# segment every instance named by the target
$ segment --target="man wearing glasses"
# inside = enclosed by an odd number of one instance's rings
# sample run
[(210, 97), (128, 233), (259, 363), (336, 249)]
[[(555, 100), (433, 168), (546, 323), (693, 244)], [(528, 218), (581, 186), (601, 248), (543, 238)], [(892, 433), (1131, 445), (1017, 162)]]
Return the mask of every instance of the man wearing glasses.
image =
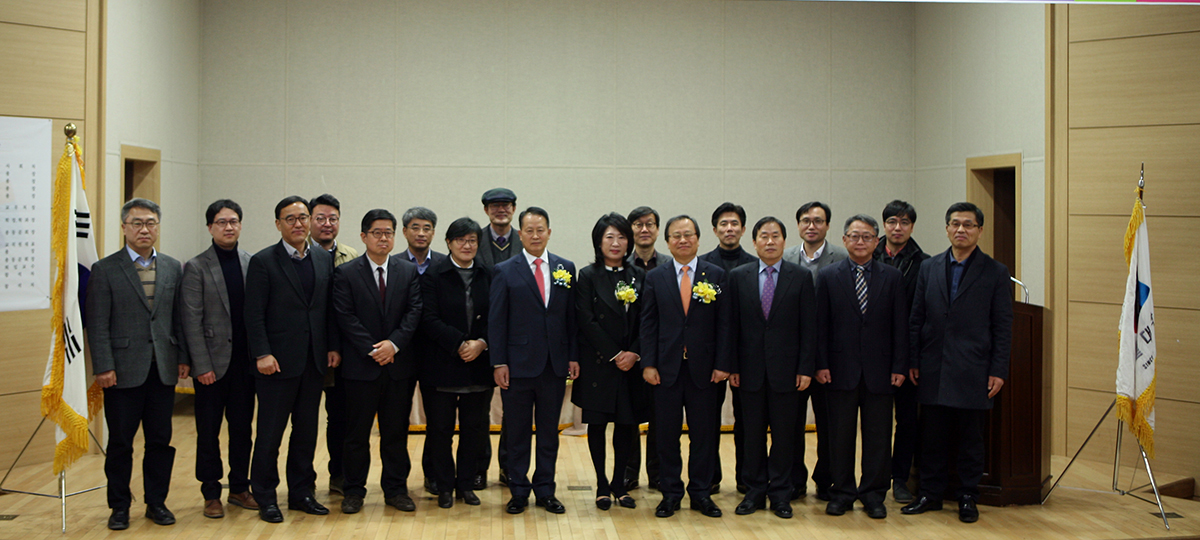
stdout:
[(415, 505), (405, 484), (412, 466), (406, 445), (417, 369), (409, 346), (420, 321), (421, 307), (419, 276), (416, 266), (399, 257), (388, 257), (394, 244), (396, 220), (391, 212), (381, 209), (368, 211), (362, 220), (360, 236), (366, 248), (366, 254), (338, 267), (334, 272), (333, 301), (336, 319), (341, 331), (344, 355), (342, 369), (346, 395), (347, 428), (344, 451), (345, 495), (340, 508), (345, 514), (357, 513), (362, 509), (370, 465), (370, 436), (377, 415), (380, 434), (379, 451), (382, 463), (381, 487), (387, 504), (403, 511), (415, 511)]
[(88, 336), (96, 383), (103, 389), (109, 435), (105, 461), (108, 505), (112, 510), (108, 523), (110, 530), (121, 530), (129, 527), (129, 508), (132, 498), (130, 487), (134, 437), (141, 424), (145, 441), (143, 476), (147, 517), (160, 526), (175, 524), (175, 517), (165, 505), (172, 472), (175, 450), (170, 446), (175, 381), (189, 376), (188, 356), (183, 348), (176, 293), (183, 272), (178, 261), (155, 250), (161, 213), (158, 205), (146, 199), (136, 198), (126, 202), (121, 211), (125, 248), (93, 264), (87, 290), (86, 309)]
[(407, 244), (407, 249), (401, 255), (409, 261), (416, 265), (419, 273), (423, 275), (430, 266), (437, 263), (445, 257), (445, 255), (431, 250), (431, 243), (436, 231), (437, 217), (433, 211), (424, 207), (414, 207), (405, 211), (402, 217), (403, 235)]
[[(1007, 268), (977, 248), (984, 224), (984, 214), (975, 204), (960, 202), (950, 206), (945, 216), (951, 248), (922, 263), (910, 319), (910, 377), (917, 386), (922, 437), (919, 496), (900, 511), (905, 514), (918, 514), (942, 508), (942, 498), (947, 485), (949, 456), (957, 455), (957, 472), (961, 482), (958, 492), (959, 520), (968, 523), (978, 521), (977, 502), (985, 455), (984, 432), (987, 421), (987, 412), (1008, 376), (1012, 334), (1012, 288)], [(958, 439), (957, 450), (949, 443)]]
[(291, 428), (286, 469), (288, 488), (288, 508), (316, 515), (326, 515), (329, 511), (314, 498), (316, 475), (313, 465), (322, 380), (327, 367), (336, 367), (341, 361), (336, 332), (330, 332), (329, 304), (332, 263), (330, 254), (322, 249), (312, 249), (307, 240), (311, 215), (308, 201), (298, 196), (290, 196), (277, 203), (275, 224), (281, 235), (281, 241), (258, 252), (251, 258), (246, 277), (245, 317), (250, 357), (255, 361), (256, 389), (259, 405), (250, 477), (252, 493), (259, 506), (260, 519), (278, 524), (284, 520), (277, 501), (279, 447), (290, 418)]

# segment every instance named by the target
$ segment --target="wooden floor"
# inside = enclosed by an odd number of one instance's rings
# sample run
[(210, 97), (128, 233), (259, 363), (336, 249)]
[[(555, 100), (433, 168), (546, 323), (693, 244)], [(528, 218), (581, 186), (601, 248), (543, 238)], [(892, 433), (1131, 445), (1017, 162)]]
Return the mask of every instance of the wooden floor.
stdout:
[[(951, 510), (916, 516), (900, 515), (900, 505), (889, 500), (886, 520), (870, 520), (860, 508), (839, 518), (823, 514), (824, 504), (811, 496), (794, 503), (795, 518), (783, 521), (764, 510), (750, 516), (735, 516), (733, 510), (741, 498), (728, 481), (714, 498), (726, 514), (720, 519), (707, 518), (686, 508), (668, 520), (653, 517), (659, 494), (644, 487), (632, 492), (639, 506), (633, 510), (616, 507), (606, 512), (594, 508), (594, 479), (585, 438), (562, 436), (559, 456), (557, 497), (568, 507), (565, 515), (554, 515), (532, 506), (524, 515), (510, 516), (502, 511), (509, 493), (493, 479), (489, 488), (478, 493), (484, 504), (441, 509), (421, 488), (423, 479), (418, 465), (409, 479), (410, 492), (418, 496), (416, 513), (402, 513), (384, 505), (378, 487), (379, 461), (374, 462), (364, 511), (353, 516), (339, 513), (341, 497), (319, 489), (317, 498), (332, 509), (329, 516), (312, 516), (285, 510), (285, 523), (272, 526), (259, 520), (256, 513), (228, 506), (224, 520), (204, 519), (198, 482), (194, 478), (194, 425), (189, 410), (176, 413), (174, 424), (177, 455), (168, 505), (177, 516), (177, 525), (161, 528), (140, 515), (144, 508), (135, 500), (129, 531), (113, 532), (106, 529), (108, 510), (103, 489), (68, 499), (68, 534), (61, 535), (59, 500), (11, 493), (0, 497), (0, 515), (16, 515), (12, 520), (0, 521), (0, 540), (25, 540), (66, 538), (275, 539), (442, 539), (453, 540), (510, 538), (603, 540), (616, 539), (646, 540), (789, 539), (975, 538), (1100, 539), (1131, 538), (1200, 538), (1200, 502), (1167, 498), (1167, 510), (1181, 515), (1166, 532), (1153, 504), (1103, 491), (1111, 486), (1111, 464), (1078, 462), (1045, 506), (996, 508), (983, 506), (979, 523), (962, 524)], [(55, 494), (57, 485), (48, 463), (17, 467), (4, 487)], [(89, 454), (68, 471), (68, 493), (104, 483), (103, 457)], [(733, 436), (724, 434), (721, 443), (725, 479), (733, 478)], [(134, 498), (141, 499), (140, 451), (135, 453)], [(413, 463), (419, 464), (423, 435), (409, 437)], [(323, 447), (318, 450), (318, 487), (328, 486), (323, 467), (326, 454)], [(815, 435), (808, 434), (809, 463), (814, 462)], [(1054, 458), (1055, 475), (1066, 465), (1066, 458)]]

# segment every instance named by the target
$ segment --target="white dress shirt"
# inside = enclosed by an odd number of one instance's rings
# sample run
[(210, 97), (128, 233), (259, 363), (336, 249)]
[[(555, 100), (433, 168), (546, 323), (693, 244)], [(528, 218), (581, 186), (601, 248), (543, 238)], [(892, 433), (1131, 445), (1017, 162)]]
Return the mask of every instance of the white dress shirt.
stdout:
[(543, 279), (543, 295), (545, 306), (549, 303), (551, 288), (551, 282), (548, 255), (545, 251), (541, 257), (535, 257), (526, 250), (523, 249), (523, 253), (527, 261), (528, 266), (531, 272), (537, 272), (537, 267), (534, 260), (542, 259), (541, 272)]

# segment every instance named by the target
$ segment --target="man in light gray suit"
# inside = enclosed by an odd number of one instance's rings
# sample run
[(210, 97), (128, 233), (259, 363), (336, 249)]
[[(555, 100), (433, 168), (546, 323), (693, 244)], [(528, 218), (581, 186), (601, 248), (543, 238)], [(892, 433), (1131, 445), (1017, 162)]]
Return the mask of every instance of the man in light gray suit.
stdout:
[[(817, 461), (813, 469), (812, 477), (819, 500), (830, 502), (829, 490), (833, 482), (829, 466), (829, 438), (826, 431), (828, 426), (825, 386), (821, 384), (812, 384), (808, 390), (801, 392), (800, 407), (795, 436), (796, 446), (792, 471), (793, 501), (806, 495), (808, 470), (804, 460), (805, 437), (808, 402), (811, 396), (817, 436)], [(821, 269), (846, 259), (848, 254), (845, 248), (825, 241), (830, 225), (831, 211), (828, 205), (818, 201), (812, 201), (801, 206), (796, 213), (797, 224), (802, 242), (798, 245), (785, 249), (784, 260), (800, 265), (811, 272), (818, 294), (821, 285), (818, 276)]]
[(96, 382), (104, 391), (106, 425), (109, 432), (105, 463), (108, 505), (112, 510), (108, 523), (110, 530), (121, 530), (129, 527), (130, 486), (134, 438), (139, 426), (143, 426), (145, 453), (143, 464), (146, 516), (159, 525), (174, 525), (175, 517), (165, 505), (176, 451), (170, 445), (175, 381), (189, 376), (188, 357), (182, 341), (176, 294), (182, 274), (180, 262), (155, 250), (161, 213), (158, 204), (136, 197), (122, 206), (121, 217), (125, 247), (93, 264), (87, 290), (86, 309), (88, 337)]
[(203, 516), (220, 519), (225, 514), (220, 499), (223, 468), (219, 440), (222, 417), (228, 419), (229, 485), (229, 504), (256, 511), (259, 507), (249, 492), (249, 468), (252, 445), (252, 424), (254, 408), (254, 377), (248, 353), (244, 316), (245, 276), (251, 255), (237, 246), (241, 230), (242, 208), (229, 198), (212, 202), (206, 212), (207, 229), (213, 239), (212, 245), (186, 264), (183, 274), (181, 292), (181, 315), (195, 382), (195, 417), (197, 436), (196, 473), (205, 502)]

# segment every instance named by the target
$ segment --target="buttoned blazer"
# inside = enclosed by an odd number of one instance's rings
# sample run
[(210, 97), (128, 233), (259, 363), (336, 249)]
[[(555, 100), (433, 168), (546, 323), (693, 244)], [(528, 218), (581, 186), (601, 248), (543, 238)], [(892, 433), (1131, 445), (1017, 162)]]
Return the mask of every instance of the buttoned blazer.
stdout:
[[(690, 302), (688, 313), (684, 314), (674, 262), (653, 269), (647, 274), (640, 332), (643, 368), (655, 368), (659, 371), (661, 385), (672, 386), (680, 376), (689, 376), (696, 387), (703, 388), (710, 384), (713, 369), (731, 372), (735, 366), (726, 342), (729, 332), (732, 300), (722, 291), (709, 305), (694, 297)], [(723, 289), (726, 274), (719, 266), (697, 259), (692, 284), (706, 282)], [(682, 373), (685, 361), (688, 367), (688, 373)], [(686, 346), (687, 360), (683, 359)]]
[(727, 287), (733, 313), (729, 343), (732, 347), (740, 380), (740, 388), (750, 391), (759, 391), (765, 384), (774, 392), (796, 391), (796, 375), (813, 376), (817, 347), (816, 337), (817, 333), (816, 311), (812, 307), (815, 303), (815, 288), (808, 270), (787, 261), (782, 261), (769, 315), (764, 318), (758, 280), (759, 266), (757, 262), (740, 266), (731, 271), (727, 280)]
[(917, 390), (920, 403), (971, 409), (990, 409), (993, 401), (987, 397), (988, 376), (1008, 379), (1012, 337), (1013, 299), (1007, 267), (979, 250), (961, 278), (957, 296), (951, 300), (946, 275), (947, 258), (952, 256), (949, 249), (922, 262), (909, 323), (912, 366), (920, 369)]
[(418, 335), (424, 337), (419, 340), (420, 376), (421, 384), (437, 387), (494, 386), (494, 379), (487, 349), (471, 362), (464, 362), (458, 353), (459, 346), (466, 340), (488, 339), (488, 324), (490, 272), (477, 262), (472, 268), (471, 300), (473, 307), (472, 321), (467, 320), (465, 287), (457, 269), (448, 256), (431, 266), (421, 277), (422, 306), (422, 318)]
[(313, 295), (307, 297), (290, 256), (281, 241), (263, 249), (252, 256), (246, 273), (245, 318), (249, 351), (252, 360), (272, 354), (280, 365), (280, 371), (269, 376), (255, 370), (256, 378), (285, 379), (302, 376), (306, 360), (311, 358), (321, 375), (325, 373), (327, 365), (327, 352), (338, 350), (336, 322), (331, 313), (332, 256), (324, 249), (309, 247), (307, 252), (312, 261), (315, 279)]
[[(840, 246), (826, 240), (826, 245), (822, 253), (821, 257), (817, 259), (817, 272), (811, 272), (815, 285), (819, 288), (821, 284), (820, 281), (820, 270), (826, 267), (848, 258), (848, 254), (844, 247)], [(799, 244), (785, 249), (783, 259), (803, 267), (801, 263), (803, 244)]]
[(163, 384), (174, 386), (178, 379), (178, 364), (188, 364), (188, 355), (183, 342), (177, 295), (183, 269), (178, 261), (160, 252), (156, 256), (154, 303), (152, 307), (145, 294), (139, 274), (123, 245), (118, 251), (93, 264), (87, 286), (86, 301), (87, 333), (94, 375), (115, 370), (117, 379), (116, 388), (131, 388), (141, 386), (148, 378), (152, 361), (157, 367), (157, 376)]
[(575, 295), (566, 284), (554, 284), (553, 274), (560, 266), (572, 276), (571, 287), (577, 278), (575, 267), (571, 261), (549, 253), (545, 253), (551, 274), (549, 305), (544, 304), (532, 271), (523, 253), (517, 253), (511, 258), (495, 266), (490, 291), (488, 318), (488, 341), (492, 366), (507, 365), (512, 378), (532, 378), (542, 374), (548, 359), (555, 376), (566, 378), (569, 362), (577, 361)]
[(627, 305), (616, 297), (616, 289), (608, 275), (609, 271), (602, 265), (591, 264), (580, 269), (575, 302), (579, 334), (578, 341), (580, 365), (580, 375), (573, 383), (572, 402), (582, 408), (612, 413), (613, 395), (620, 379), (628, 379), (635, 403), (634, 410), (640, 410), (645, 404), (644, 386), (640, 361), (627, 371), (621, 371), (612, 360), (621, 350), (641, 354), (641, 343), (639, 337), (640, 317), (646, 272), (635, 266), (626, 266), (629, 278), (626, 282), (638, 293), (638, 299)]
[[(180, 295), (182, 326), (186, 344), (190, 355), (193, 376), (212, 372), (218, 381), (222, 378), (230, 365), (233, 343), (233, 329), (231, 321), (231, 309), (224, 274), (214, 245), (188, 261), (183, 270)], [(251, 255), (244, 250), (236, 248), (244, 283)]]
[[(416, 376), (417, 368), (411, 344), (421, 320), (422, 300), (417, 266), (404, 258), (391, 256), (387, 260), (386, 299), (381, 299), (378, 282), (378, 274), (374, 274), (368, 256), (364, 254), (336, 268), (333, 275), (333, 304), (336, 320), (341, 333), (342, 357), (341, 372), (344, 379), (356, 381), (374, 381), (386, 372), (394, 381)], [(370, 355), (374, 344), (389, 339), (397, 348), (393, 361), (385, 366), (379, 365)]]
[(871, 394), (892, 394), (896, 389), (891, 384), (891, 374), (907, 374), (909, 352), (907, 328), (908, 307), (901, 274), (894, 268), (879, 262), (872, 263), (867, 290), (867, 309), (865, 315), (861, 310), (856, 292), (854, 263), (848, 259), (820, 270), (822, 285), (817, 292), (818, 345), (818, 369), (830, 369), (831, 381), (826, 387), (835, 390), (853, 390), (862, 382)]

